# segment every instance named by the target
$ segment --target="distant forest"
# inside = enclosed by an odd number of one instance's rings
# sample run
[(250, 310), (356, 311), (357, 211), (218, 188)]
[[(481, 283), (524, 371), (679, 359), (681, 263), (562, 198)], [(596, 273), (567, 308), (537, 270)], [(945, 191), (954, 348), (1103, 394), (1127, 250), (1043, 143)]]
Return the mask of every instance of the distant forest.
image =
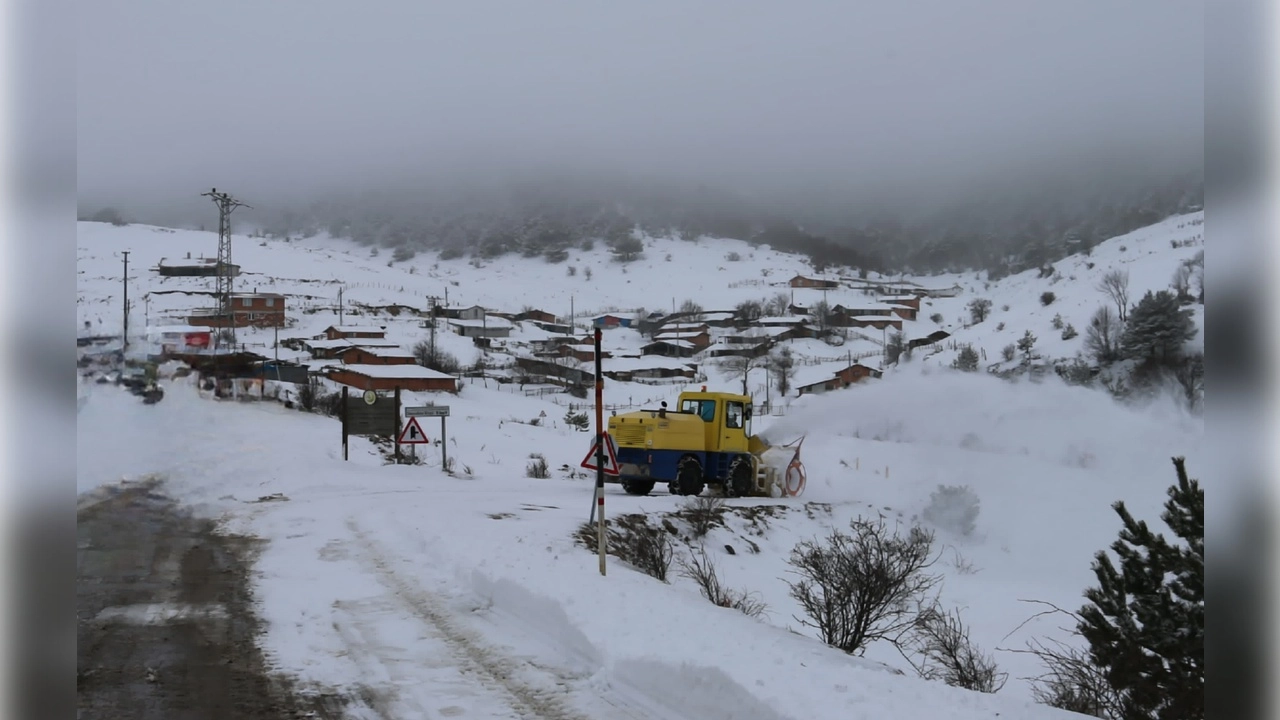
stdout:
[(907, 220), (886, 213), (856, 214), (834, 221), (763, 208), (748, 199), (702, 187), (678, 188), (608, 182), (563, 181), (512, 183), (500, 190), (493, 188), (428, 192), (391, 191), (356, 193), (319, 199), (306, 206), (254, 211), (250, 221), (271, 237), (307, 237), (323, 231), (390, 254), (390, 260), (404, 260), (423, 250), (439, 250), (445, 259), (468, 256), (489, 259), (513, 253), (554, 263), (567, 261), (570, 250), (605, 243), (622, 262), (638, 259), (645, 249), (632, 230), (653, 236), (676, 236), (693, 243), (703, 236), (732, 238), (808, 256), (817, 270), (834, 265), (888, 273), (924, 274), (986, 269), (994, 278), (1043, 265), (1088, 249), (1107, 239), (1159, 221), (1171, 215), (1203, 208), (1203, 178), (1197, 174), (1121, 189), (1066, 195), (1045, 192), (1042, 196), (965, 203)]

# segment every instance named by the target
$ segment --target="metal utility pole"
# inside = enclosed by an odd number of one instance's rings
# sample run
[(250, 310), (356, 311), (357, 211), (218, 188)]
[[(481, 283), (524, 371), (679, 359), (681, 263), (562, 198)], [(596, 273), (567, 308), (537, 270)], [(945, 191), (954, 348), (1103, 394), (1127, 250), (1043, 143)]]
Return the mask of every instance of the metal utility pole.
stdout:
[(128, 282), (128, 256), (131, 251), (122, 251), (124, 267), (123, 286), (123, 311), (122, 354), (127, 354), (128, 349), (129, 317)]
[[(219, 316), (227, 322), (231, 335), (231, 346), (235, 345), (235, 325), (231, 299), (233, 274), (231, 251), (231, 235), (230, 214), (238, 207), (251, 207), (235, 199), (228, 193), (220, 193), (214, 188), (201, 196), (210, 197), (219, 208), (219, 241), (215, 272), (216, 280), (215, 292), (219, 305)], [(215, 339), (215, 347), (219, 344), (220, 339)], [(221, 334), (217, 332), (216, 338)]]

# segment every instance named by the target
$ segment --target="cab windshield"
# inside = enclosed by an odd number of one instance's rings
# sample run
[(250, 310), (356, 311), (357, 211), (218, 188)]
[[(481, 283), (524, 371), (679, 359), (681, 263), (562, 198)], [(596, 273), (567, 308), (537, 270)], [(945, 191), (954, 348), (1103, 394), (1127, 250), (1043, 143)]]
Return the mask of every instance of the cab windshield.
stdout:
[(714, 421), (715, 415), (715, 400), (686, 400), (681, 403), (680, 412), (699, 415), (704, 422), (710, 422)]

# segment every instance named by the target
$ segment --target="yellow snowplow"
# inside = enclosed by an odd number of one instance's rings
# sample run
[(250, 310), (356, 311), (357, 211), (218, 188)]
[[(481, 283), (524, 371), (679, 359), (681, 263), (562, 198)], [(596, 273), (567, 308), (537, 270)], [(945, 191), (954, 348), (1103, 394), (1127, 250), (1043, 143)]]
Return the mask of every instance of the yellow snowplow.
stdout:
[(707, 392), (704, 386), (700, 392), (681, 392), (676, 410), (668, 410), (664, 401), (658, 410), (641, 410), (609, 417), (608, 429), (617, 447), (619, 472), (617, 480), (628, 494), (646, 495), (659, 483), (666, 483), (670, 494), (697, 496), (707, 487), (728, 497), (797, 497), (804, 491), (806, 475), (799, 453), (804, 437), (781, 446), (771, 446), (759, 436), (751, 434), (752, 404), (750, 396), (720, 392)]

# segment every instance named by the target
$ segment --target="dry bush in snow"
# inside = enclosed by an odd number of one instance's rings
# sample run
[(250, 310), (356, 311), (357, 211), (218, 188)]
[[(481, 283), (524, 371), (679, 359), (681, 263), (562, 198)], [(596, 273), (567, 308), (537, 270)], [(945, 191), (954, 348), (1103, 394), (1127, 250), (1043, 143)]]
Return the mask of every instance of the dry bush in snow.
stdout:
[(958, 611), (946, 612), (935, 606), (923, 612), (918, 616), (914, 630), (913, 645), (921, 659), (916, 669), (923, 678), (942, 681), (949, 685), (983, 693), (997, 693), (1008, 679), (1007, 673), (1001, 672), (995, 660), (973, 644)]
[(530, 455), (531, 460), (526, 466), (526, 476), (530, 478), (545, 479), (550, 477), (548, 463), (544, 456), (534, 453)]
[(751, 617), (759, 617), (766, 613), (768, 606), (753, 593), (725, 588), (721, 583), (716, 571), (714, 564), (703, 547), (691, 552), (688, 558), (680, 559), (681, 574), (695, 582), (706, 599), (717, 606), (736, 609)]
[(980, 499), (968, 486), (958, 486), (940, 485), (931, 495), (929, 504), (922, 513), (923, 518), (940, 529), (965, 537), (970, 537), (976, 528), (976, 520), (980, 511)]
[(703, 538), (714, 526), (724, 524), (725, 503), (723, 497), (705, 495), (696, 497), (687, 502), (683, 511), (677, 514), (688, 522), (694, 538)]
[(852, 654), (861, 654), (867, 645), (875, 640), (886, 639), (897, 644), (912, 628), (920, 608), (930, 606), (926, 598), (942, 578), (925, 573), (938, 559), (932, 556), (933, 534), (916, 525), (904, 537), (887, 528), (882, 517), (874, 522), (859, 518), (850, 522), (850, 533), (833, 530), (826, 538), (804, 541), (794, 546), (789, 563), (801, 580), (790, 584), (790, 595), (798, 601), (805, 616), (797, 621), (818, 631), (823, 642)]
[[(670, 535), (661, 528), (649, 525), (646, 516), (640, 514), (622, 515), (612, 522), (606, 521), (606, 552), (631, 565), (638, 570), (665, 583), (674, 558), (675, 548)], [(598, 525), (592, 521), (581, 524), (574, 536), (592, 552), (598, 552)]]

